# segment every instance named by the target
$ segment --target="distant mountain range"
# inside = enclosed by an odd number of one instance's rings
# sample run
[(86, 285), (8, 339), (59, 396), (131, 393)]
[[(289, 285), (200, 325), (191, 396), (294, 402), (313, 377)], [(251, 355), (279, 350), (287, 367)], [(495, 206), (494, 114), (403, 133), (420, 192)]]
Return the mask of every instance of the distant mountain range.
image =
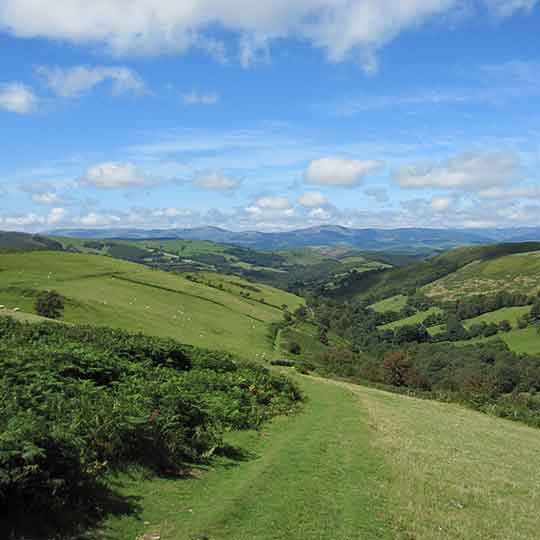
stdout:
[(282, 232), (265, 232), (251, 231), (235, 232), (216, 227), (203, 227), (188, 229), (124, 229), (120, 228), (104, 229), (71, 229), (50, 231), (48, 235), (82, 238), (125, 239), (133, 240), (142, 239), (170, 239), (203, 240), (262, 250), (282, 250), (294, 248), (341, 245), (364, 250), (436, 251), (464, 245), (472, 245), (499, 242), (516, 242), (540, 240), (540, 227), (499, 229), (442, 229), (420, 228), (380, 229), (355, 229), (331, 225), (321, 226)]

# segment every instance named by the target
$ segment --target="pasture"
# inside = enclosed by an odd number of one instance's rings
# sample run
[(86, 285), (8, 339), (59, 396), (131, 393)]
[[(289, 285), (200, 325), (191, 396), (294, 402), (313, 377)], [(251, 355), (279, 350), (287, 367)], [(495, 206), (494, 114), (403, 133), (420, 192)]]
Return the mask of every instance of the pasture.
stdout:
[[(292, 310), (303, 302), (299, 297), (270, 287), (260, 286), (270, 303), (262, 303), (259, 298), (250, 298), (239, 295), (243, 285), (251, 285), (238, 277), (230, 278), (241, 285), (230, 286), (223, 290), (191, 281), (180, 275), (152, 270), (144, 266), (97, 255), (43, 252), (31, 252), (0, 255), (0, 304), (32, 314), (37, 291), (55, 289), (67, 298), (64, 321), (108, 326), (165, 337), (171, 337), (185, 343), (234, 352), (244, 357), (257, 358), (272, 349), (267, 337), (269, 323), (280, 321), (284, 315), (280, 305), (287, 304)], [(223, 278), (222, 282), (228, 282), (229, 278)]]

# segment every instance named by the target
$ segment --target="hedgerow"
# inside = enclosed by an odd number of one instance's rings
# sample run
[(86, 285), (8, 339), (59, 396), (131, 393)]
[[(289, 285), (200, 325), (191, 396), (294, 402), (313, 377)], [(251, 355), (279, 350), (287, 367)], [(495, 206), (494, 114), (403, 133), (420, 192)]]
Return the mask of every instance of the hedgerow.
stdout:
[(228, 354), (189, 347), (167, 339), (161, 339), (104, 328), (50, 324), (31, 325), (0, 318), (0, 513), (5, 515), (14, 509), (24, 507), (27, 512), (61, 508), (72, 503), (79, 503), (111, 472), (139, 463), (159, 473), (171, 473), (208, 458), (221, 443), (224, 430), (256, 428), (272, 416), (292, 411), (301, 398), (298, 388), (285, 377), (273, 374), (259, 366), (237, 362)]

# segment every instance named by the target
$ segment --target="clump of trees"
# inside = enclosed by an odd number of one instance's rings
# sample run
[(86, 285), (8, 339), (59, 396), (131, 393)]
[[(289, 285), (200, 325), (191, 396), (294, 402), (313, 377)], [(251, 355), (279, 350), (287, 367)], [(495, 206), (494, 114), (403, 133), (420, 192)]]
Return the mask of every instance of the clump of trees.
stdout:
[(54, 290), (52, 291), (44, 291), (38, 294), (35, 304), (35, 310), (38, 315), (48, 318), (57, 319), (62, 316), (65, 306), (65, 299), (61, 294)]

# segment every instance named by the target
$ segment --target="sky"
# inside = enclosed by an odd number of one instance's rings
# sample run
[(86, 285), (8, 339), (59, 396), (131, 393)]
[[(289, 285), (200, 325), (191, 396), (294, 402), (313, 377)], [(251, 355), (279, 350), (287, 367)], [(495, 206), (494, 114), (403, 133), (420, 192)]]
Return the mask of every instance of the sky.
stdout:
[(284, 230), (328, 224), (356, 227), (500, 227), (539, 226), (540, 216), (540, 0), (240, 0), (0, 0), (0, 230), (46, 231), (69, 228), (154, 228), (218, 226), (233, 230)]

